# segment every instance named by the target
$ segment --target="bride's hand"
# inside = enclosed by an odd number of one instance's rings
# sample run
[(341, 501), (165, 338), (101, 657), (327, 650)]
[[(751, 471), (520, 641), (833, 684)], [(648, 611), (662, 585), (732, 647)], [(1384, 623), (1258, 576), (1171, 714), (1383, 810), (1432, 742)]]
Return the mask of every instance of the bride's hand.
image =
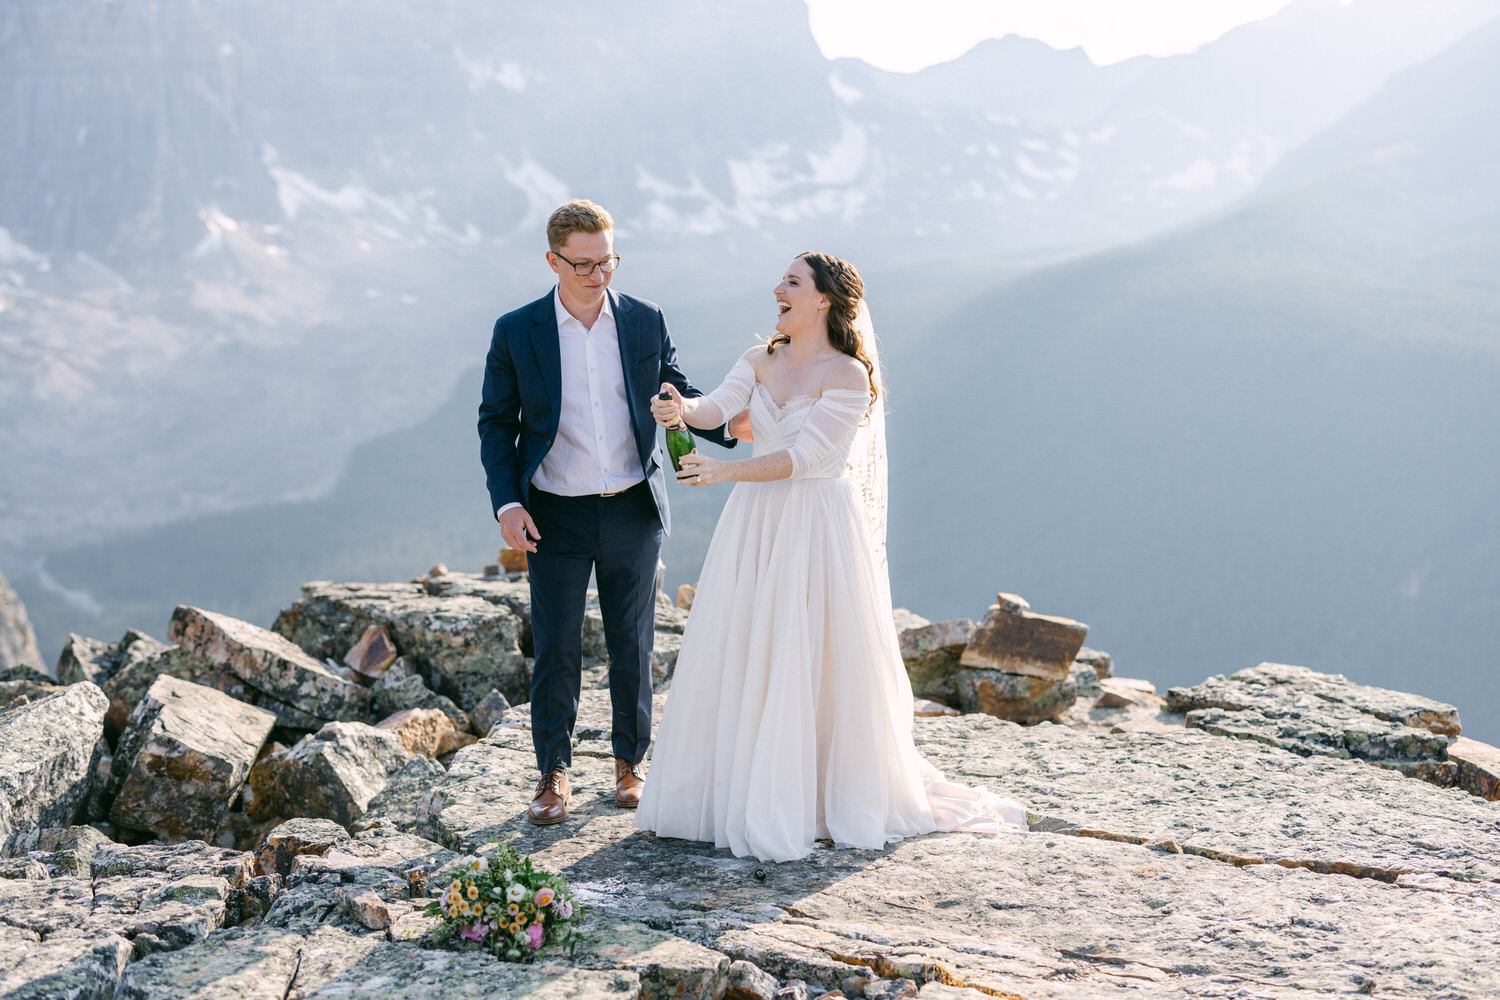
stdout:
[(695, 449), (681, 458), (682, 470), (676, 474), (679, 481), (690, 486), (710, 486), (727, 481), (727, 463), (700, 453)]
[(683, 398), (673, 384), (663, 382), (661, 386), (660, 392), (670, 393), (670, 400), (662, 400), (658, 396), (654, 396), (651, 401), (651, 409), (653, 417), (658, 424), (663, 427), (673, 427), (683, 420)]

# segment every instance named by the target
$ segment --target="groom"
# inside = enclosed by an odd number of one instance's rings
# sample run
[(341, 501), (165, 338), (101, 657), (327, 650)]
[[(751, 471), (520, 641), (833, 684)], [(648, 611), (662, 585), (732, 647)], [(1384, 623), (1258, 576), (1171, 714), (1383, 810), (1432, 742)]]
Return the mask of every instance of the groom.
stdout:
[[(701, 396), (681, 371), (664, 318), (656, 304), (608, 289), (621, 258), (613, 252), (613, 219), (600, 205), (576, 199), (558, 208), (547, 221), (548, 264), (557, 276), (557, 287), (540, 299), (501, 317), (496, 323), (487, 360), (478, 427), (491, 502), (507, 546), (528, 552), (534, 655), (530, 720), (540, 778), (528, 813), (533, 824), (561, 823), (568, 807), (572, 736), (579, 702), (585, 598), (591, 572), (595, 575), (608, 653), (617, 805), (634, 808), (643, 783), (638, 767), (651, 740), (655, 583), (661, 541), (670, 526), (662, 457), (649, 404), (663, 382), (673, 383), (684, 396)], [(736, 442), (721, 429), (698, 434), (729, 447)]]

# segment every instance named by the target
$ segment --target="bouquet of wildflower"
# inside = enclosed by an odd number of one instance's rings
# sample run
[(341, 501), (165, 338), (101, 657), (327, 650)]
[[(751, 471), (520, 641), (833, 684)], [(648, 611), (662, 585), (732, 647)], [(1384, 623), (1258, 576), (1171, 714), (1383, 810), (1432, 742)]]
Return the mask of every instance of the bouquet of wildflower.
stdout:
[(488, 859), (479, 858), (456, 872), (440, 898), (427, 905), (426, 914), (442, 922), (432, 936), (440, 944), (483, 948), (505, 961), (531, 962), (543, 944), (571, 942), (574, 934), (572, 924), (579, 916), (570, 887), (564, 878), (534, 868), (529, 857), (522, 857), (511, 845), (501, 845)]

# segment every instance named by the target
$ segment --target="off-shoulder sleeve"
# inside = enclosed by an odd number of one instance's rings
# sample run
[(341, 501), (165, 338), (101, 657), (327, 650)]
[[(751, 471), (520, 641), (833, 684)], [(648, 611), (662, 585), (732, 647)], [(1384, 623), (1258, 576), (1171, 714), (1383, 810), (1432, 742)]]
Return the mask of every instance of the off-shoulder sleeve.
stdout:
[(719, 410), (719, 416), (713, 423), (722, 423), (745, 409), (748, 405), (755, 382), (755, 373), (748, 360), (742, 357), (734, 365), (724, 379), (720, 386), (700, 399), (700, 408), (705, 402), (713, 405)]
[(795, 440), (787, 450), (793, 464), (792, 479), (808, 478), (809, 473), (822, 467), (837, 450), (843, 447), (865, 417), (871, 402), (871, 394), (866, 390), (830, 389), (825, 391), (811, 409)]

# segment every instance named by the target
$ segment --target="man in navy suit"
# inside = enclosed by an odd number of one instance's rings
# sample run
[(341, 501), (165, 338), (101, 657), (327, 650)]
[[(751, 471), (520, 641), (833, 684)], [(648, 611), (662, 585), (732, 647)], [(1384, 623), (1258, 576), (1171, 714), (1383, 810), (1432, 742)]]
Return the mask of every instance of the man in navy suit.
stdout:
[[(651, 739), (655, 582), (662, 537), (670, 528), (665, 477), (649, 401), (667, 381), (688, 397), (701, 395), (678, 368), (676, 352), (660, 309), (653, 303), (609, 290), (620, 257), (614, 253), (612, 217), (592, 201), (574, 200), (556, 210), (547, 222), (548, 264), (559, 279), (552, 293), (497, 320), (488, 355), (478, 425), (490, 499), (507, 545), (528, 553), (534, 651), (530, 724), (541, 777), (528, 813), (533, 823), (546, 826), (565, 819), (569, 795), (568, 772), (581, 683), (582, 629), (590, 572), (596, 579), (608, 653), (617, 805), (637, 806), (643, 781), (638, 768)], [(736, 442), (721, 429), (699, 435), (731, 447)]]

